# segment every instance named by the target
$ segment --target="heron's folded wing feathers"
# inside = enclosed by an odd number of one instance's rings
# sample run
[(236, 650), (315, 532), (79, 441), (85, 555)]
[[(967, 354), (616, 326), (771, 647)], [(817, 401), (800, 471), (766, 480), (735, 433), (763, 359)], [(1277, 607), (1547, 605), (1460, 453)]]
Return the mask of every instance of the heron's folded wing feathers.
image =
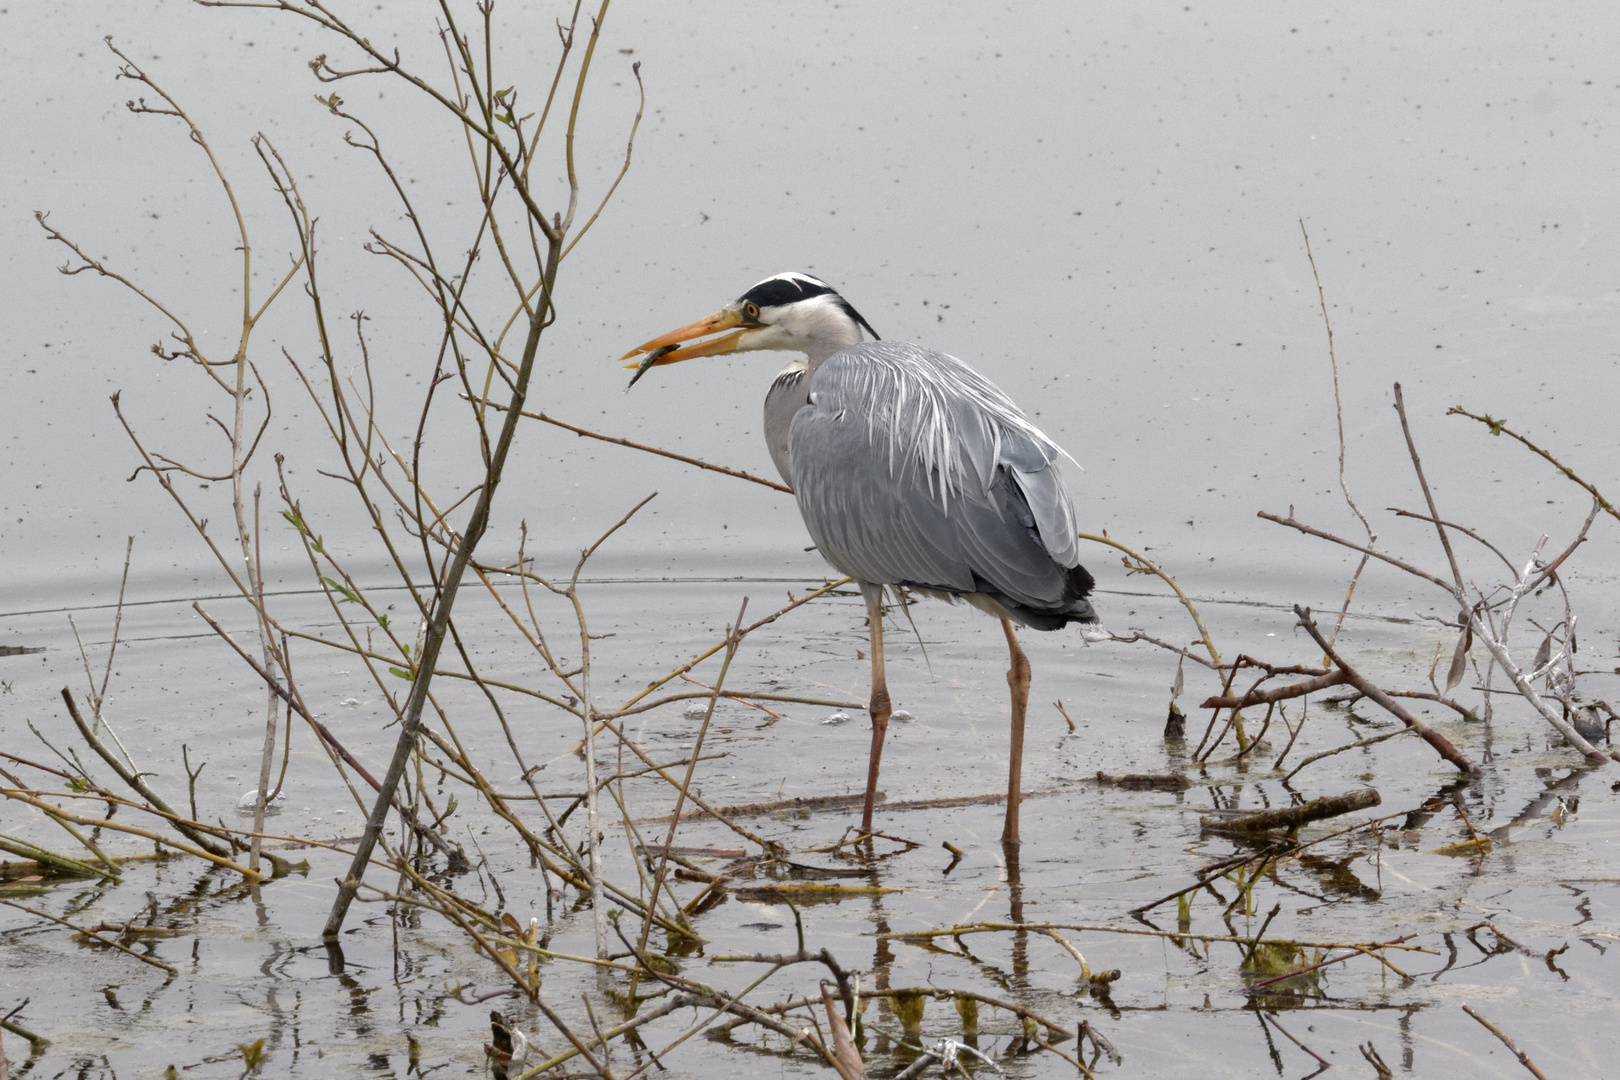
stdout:
[(869, 342), (826, 360), (811, 379), (812, 403), (795, 416), (789, 434), (795, 486), (805, 521), (824, 556), (838, 568), (864, 581), (930, 586), (959, 592), (994, 591), (1039, 608), (1062, 602), (1068, 578), (1066, 569), (1078, 564), (1072, 504), (1055, 466), (1062, 452), (1024, 419), (996, 388), (956, 360), (910, 346)]

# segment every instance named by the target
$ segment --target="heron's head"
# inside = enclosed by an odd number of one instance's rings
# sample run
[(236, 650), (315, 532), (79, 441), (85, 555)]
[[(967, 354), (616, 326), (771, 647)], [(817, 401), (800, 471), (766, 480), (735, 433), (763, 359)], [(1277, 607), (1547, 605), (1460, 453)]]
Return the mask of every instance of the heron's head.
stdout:
[(781, 350), (807, 353), (813, 364), (863, 339), (863, 328), (875, 340), (879, 336), (856, 310), (827, 283), (802, 273), (787, 272), (765, 279), (712, 315), (658, 337), (634, 349), (621, 359), (643, 358), (637, 363), (626, 365), (637, 369), (631, 385), (649, 368), (696, 357), (755, 350)]

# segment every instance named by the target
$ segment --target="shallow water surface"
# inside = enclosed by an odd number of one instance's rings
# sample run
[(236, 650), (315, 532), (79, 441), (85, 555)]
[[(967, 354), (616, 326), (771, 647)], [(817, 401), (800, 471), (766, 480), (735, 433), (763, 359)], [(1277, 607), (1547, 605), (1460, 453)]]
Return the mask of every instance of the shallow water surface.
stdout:
[[(891, 729), (880, 830), (911, 845), (879, 840), (875, 860), (817, 854), (854, 824), (858, 809), (783, 809), (737, 817), (748, 830), (786, 845), (800, 864), (866, 873), (851, 880), (898, 891), (800, 906), (807, 944), (827, 947), (871, 986), (948, 988), (1013, 1000), (1066, 1027), (1088, 1019), (1125, 1055), (1119, 1075), (1307, 1075), (1316, 1065), (1260, 1019), (1255, 1001), (1319, 1055), (1348, 1064), (1369, 1039), (1392, 1067), (1421, 1076), (1513, 1075), (1460, 1006), (1468, 1003), (1507, 1029), (1549, 1073), (1596, 1076), (1613, 1039), (1603, 1024), (1620, 989), (1605, 956), (1620, 922), (1613, 873), (1617, 798), (1603, 772), (1585, 773), (1520, 710), (1504, 709), (1490, 728), (1431, 716), (1468, 754), (1495, 758), (1484, 778), (1467, 785), (1416, 740), (1403, 737), (1310, 766), (1286, 786), (1264, 767), (1208, 770), (1181, 794), (1099, 786), (1095, 773), (1151, 772), (1185, 759), (1159, 732), (1171, 664), (1141, 647), (1089, 646), (1043, 634), (1028, 642), (1037, 678), (1026, 767), (1025, 842), (1011, 863), (999, 842), (1001, 807), (982, 803), (904, 809), (904, 803), (994, 793), (1005, 777), (1005, 727), (995, 626), (975, 613), (931, 603), (917, 612), (935, 675), (895, 626), (890, 684), (915, 721)], [(555, 1052), (559, 1039), (438, 916), (359, 906), (337, 965), (315, 936), (342, 864), (329, 851), (283, 851), (309, 865), (255, 891), (183, 859), (133, 868), (121, 886), (11, 884), (6, 895), (80, 923), (122, 925), (155, 901), (160, 925), (176, 932), (144, 947), (180, 970), (175, 979), (10, 913), (3, 983), (29, 1003), (30, 1028), (55, 1040), (37, 1067), (110, 1075), (241, 1059), (234, 1046), (263, 1038), (278, 1074), (320, 1076), (368, 1067), (400, 1074), (480, 1071), (488, 1007), (499, 1007)], [(253, 757), (254, 725), (229, 723), (257, 703), (201, 690), (227, 674), (216, 639), (189, 635), (185, 605), (126, 620), (120, 692), (108, 706), (137, 761), (172, 762), (190, 739), (202, 817), (227, 817), (252, 778), (226, 770)], [(697, 784), (704, 800), (723, 807), (861, 791), (866, 725), (824, 723), (834, 708), (788, 705), (777, 722), (759, 710), (725, 701), (714, 718)], [(1371, 785), (1383, 796), (1384, 829), (1331, 840), (1256, 884), (1253, 916), (1219, 914), (1237, 895), (1229, 881), (1196, 898), (1182, 927), (1173, 901), (1135, 922), (1126, 911), (1186, 886), (1200, 868), (1243, 849), (1199, 826), (1200, 814), (1287, 803)], [(1428, 951), (1389, 955), (1408, 980), (1361, 956), (1250, 1000), (1245, 983), (1328, 956), (1284, 946), (1257, 972), (1245, 969), (1238, 945), (1080, 930), (1063, 932), (1095, 971), (1122, 970), (1106, 994), (1087, 990), (1070, 955), (1041, 934), (989, 933), (937, 944), (881, 937), (988, 920), (1250, 935), (1276, 903), (1267, 938), (1324, 943), (1406, 940)], [(864, 673), (858, 597), (814, 606), (749, 640), (727, 684), (805, 696), (858, 697)], [(672, 642), (667, 627), (784, 587), (775, 581), (592, 585), (591, 608), (599, 624), (624, 626), (596, 662), (636, 685), (651, 651), (710, 640), (697, 625)], [(548, 949), (577, 956), (592, 951), (589, 910), (547, 906), (544, 883), (496, 820), (467, 806), (448, 835), (489, 859), (484, 873), (454, 879), (489, 904), (497, 882), (509, 912), (543, 919)], [(676, 955), (685, 975), (736, 991), (762, 969), (712, 956), (794, 950), (794, 914), (786, 904), (748, 895), (745, 883), (694, 921), (707, 944)], [(291, 779), (273, 833), (334, 839), (352, 833), (361, 816), (298, 730)], [(378, 762), (389, 740), (360, 674), (314, 659), (303, 669), (305, 695), (353, 753)], [(547, 790), (578, 788), (577, 732), (515, 705), (511, 716)], [(756, 1044), (797, 1072), (819, 1073), (807, 1059), (778, 1059), (779, 1039), (741, 1034), (725, 1049), (699, 1038), (665, 1060), (691, 1075), (754, 1075)], [(45, 656), (26, 658), (11, 693), (38, 703), (76, 675), (71, 643), (39, 616)], [(1410, 623), (1360, 619), (1350, 625), (1362, 663), (1393, 681), (1418, 675), (1398, 661), (1416, 631)], [(1317, 704), (1293, 755), (1342, 744), (1392, 722), (1362, 703), (1353, 712)], [(1010, 1054), (1020, 1032), (1014, 1017), (983, 1009), (978, 1044), (1017, 1076), (1067, 1075), (1056, 1057)], [(678, 702), (637, 718), (629, 732), (657, 756), (680, 760), (700, 725)], [(678, 834), (702, 867), (721, 871), (750, 845), (715, 822), (691, 821)], [(1266, 607), (1210, 604), (1205, 613), (1220, 634), (1263, 637), (1290, 619)], [(578, 995), (596, 985), (577, 965), (553, 961), (543, 969), (546, 1000), (584, 1026)], [(667, 829), (668, 787), (642, 779), (623, 788), (642, 837)], [(1132, 604), (1143, 628), (1167, 630), (1183, 616), (1172, 600), (1104, 594), (1106, 604)], [(789, 968), (753, 995), (760, 1003), (814, 992), (806, 968)], [(922, 1017), (925, 1037), (961, 1036), (961, 1020), (948, 1002), (933, 1002)], [(519, 789), (505, 746), (480, 741), (488, 773), (504, 792)], [(699, 1018), (682, 1009), (642, 1034), (656, 1048)], [(883, 1055), (901, 1026), (880, 1004), (868, 1053)], [(1488, 855), (1437, 852), (1470, 837), (1463, 818), (1495, 841)], [(608, 879), (635, 879), (619, 842)], [(158, 766), (154, 783), (179, 791), (185, 778)], [(1072, 734), (1050, 701), (1061, 697), (1078, 727)], [(81, 626), (106, 622), (106, 612), (79, 612)], [(1308, 839), (1343, 827), (1328, 821), (1305, 831)], [(41, 983), (40, 968), (59, 967), (67, 977)]]

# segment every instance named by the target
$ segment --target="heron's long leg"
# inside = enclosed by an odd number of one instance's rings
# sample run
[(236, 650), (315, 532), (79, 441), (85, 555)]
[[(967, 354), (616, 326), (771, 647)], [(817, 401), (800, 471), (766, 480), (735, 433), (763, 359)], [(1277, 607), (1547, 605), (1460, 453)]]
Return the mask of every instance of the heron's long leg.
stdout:
[(1004, 844), (1016, 844), (1020, 842), (1019, 829), (1019, 815), (1021, 796), (1021, 771), (1026, 711), (1031, 679), (1030, 663), (1019, 644), (1011, 621), (1003, 618), (1001, 622), (1009, 646), (1010, 664), (1006, 677), (1011, 694), (1011, 727), (1008, 796), (1002, 840)]
[(864, 832), (871, 833), (880, 763), (888, 721), (892, 710), (886, 684), (882, 629), (882, 586), (861, 582), (861, 588), (868, 609), (870, 632), (870, 655), (872, 664), (870, 711), (872, 734), (868, 776), (861, 827)]

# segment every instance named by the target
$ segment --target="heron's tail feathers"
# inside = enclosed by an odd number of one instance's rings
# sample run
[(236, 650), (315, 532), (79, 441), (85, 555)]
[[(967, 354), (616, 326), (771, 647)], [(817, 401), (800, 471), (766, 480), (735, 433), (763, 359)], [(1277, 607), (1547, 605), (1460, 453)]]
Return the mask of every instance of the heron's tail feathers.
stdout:
[(978, 592), (959, 594), (970, 603), (993, 616), (1009, 618), (1032, 629), (1044, 631), (1060, 630), (1072, 622), (1091, 624), (1099, 622), (1097, 614), (1088, 598), (1096, 582), (1082, 565), (1066, 569), (1063, 593), (1054, 603), (1043, 603), (1019, 600), (999, 591), (975, 574), (975, 582), (979, 587)]

